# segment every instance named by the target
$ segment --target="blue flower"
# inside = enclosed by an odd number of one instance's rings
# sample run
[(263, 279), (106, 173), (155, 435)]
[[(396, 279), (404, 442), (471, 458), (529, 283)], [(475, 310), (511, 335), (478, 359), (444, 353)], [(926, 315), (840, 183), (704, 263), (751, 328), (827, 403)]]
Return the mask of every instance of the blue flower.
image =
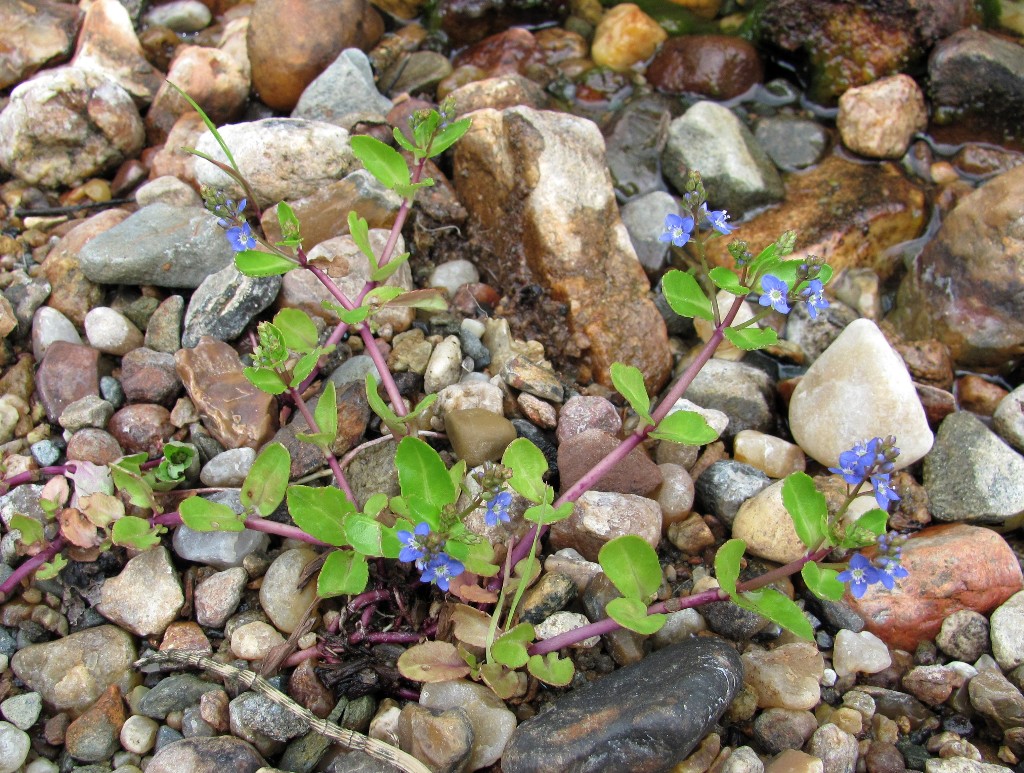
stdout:
[(485, 515), (485, 522), (487, 526), (492, 527), (497, 526), (499, 522), (510, 522), (510, 516), (509, 510), (512, 500), (512, 493), (507, 491), (502, 491), (487, 503)]
[(879, 582), (888, 590), (892, 590), (895, 586), (895, 580), (909, 576), (907, 569), (903, 567), (898, 558), (884, 558), (879, 562), (883, 565), (879, 572)]
[(807, 306), (807, 310), (811, 319), (816, 319), (819, 311), (829, 307), (829, 302), (823, 297), (823, 286), (820, 280), (814, 279), (809, 281), (808, 286), (801, 293)]
[(463, 573), (464, 567), (462, 563), (443, 552), (439, 552), (434, 557), (423, 569), (421, 580), (426, 583), (435, 583), (441, 591), (448, 591), (450, 580)]
[(869, 585), (882, 582), (882, 572), (872, 564), (868, 558), (861, 553), (857, 553), (850, 560), (848, 569), (838, 574), (837, 579), (842, 582), (849, 583), (851, 592), (855, 598), (859, 599), (863, 596)]
[(706, 204), (701, 204), (701, 214), (708, 222), (714, 230), (723, 235), (728, 235), (732, 232), (733, 228), (727, 221), (728, 215), (726, 210), (708, 211)]
[(659, 236), (659, 241), (665, 242), (669, 242), (678, 247), (684, 246), (689, 240), (694, 227), (694, 221), (692, 217), (688, 216), (682, 216), (670, 213), (666, 216), (664, 226), (664, 232)]
[(760, 297), (758, 301), (760, 305), (767, 307), (769, 306), (779, 313), (785, 314), (789, 312), (790, 308), (787, 302), (787, 298), (789, 290), (788, 284), (784, 281), (772, 275), (765, 275), (761, 281), (764, 292)]
[(398, 559), (404, 562), (416, 561), (419, 566), (427, 554), (428, 550), (426, 539), (430, 532), (430, 526), (425, 522), (420, 522), (412, 532), (405, 530), (396, 531), (396, 536), (403, 546)]
[(248, 223), (243, 223), (240, 225), (229, 228), (226, 233), (228, 239), (233, 249), (237, 252), (253, 249), (257, 246), (257, 242)]
[(870, 479), (873, 487), (876, 500), (879, 508), (886, 510), (890, 502), (900, 501), (900, 497), (896, 493), (890, 484), (890, 478), (888, 473), (872, 475)]

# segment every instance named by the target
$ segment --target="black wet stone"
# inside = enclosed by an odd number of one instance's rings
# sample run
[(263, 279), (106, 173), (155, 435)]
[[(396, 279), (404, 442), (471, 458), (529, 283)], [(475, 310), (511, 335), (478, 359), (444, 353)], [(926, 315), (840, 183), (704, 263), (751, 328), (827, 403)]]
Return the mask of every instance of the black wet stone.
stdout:
[(193, 294), (185, 316), (182, 344), (185, 348), (194, 348), (203, 336), (209, 336), (222, 341), (231, 341), (238, 337), (254, 317), (269, 306), (276, 299), (282, 283), (280, 276), (254, 278), (243, 275), (232, 264), (206, 277)]
[(550, 710), (518, 726), (503, 754), (502, 767), (504, 773), (653, 773), (669, 770), (686, 757), (713, 726), (731, 703), (742, 681), (742, 666), (737, 652), (724, 641), (709, 637), (698, 637), (652, 653), (642, 661), (580, 687), (558, 700)]
[(731, 526), (741, 505), (772, 483), (771, 479), (760, 470), (749, 465), (731, 460), (723, 460), (710, 465), (695, 481), (695, 509), (701, 512), (710, 513), (726, 524)]
[(212, 683), (190, 674), (175, 674), (161, 680), (143, 696), (139, 703), (138, 713), (154, 719), (163, 720), (171, 711), (182, 711), (191, 705), (198, 704), (201, 696), (205, 693), (221, 689), (219, 685)]

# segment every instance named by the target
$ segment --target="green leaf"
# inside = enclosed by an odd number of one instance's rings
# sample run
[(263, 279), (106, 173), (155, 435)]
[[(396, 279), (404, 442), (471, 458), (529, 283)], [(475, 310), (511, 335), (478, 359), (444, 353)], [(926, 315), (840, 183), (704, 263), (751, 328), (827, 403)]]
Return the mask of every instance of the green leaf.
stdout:
[(399, 482), (403, 495), (414, 509), (418, 503), (424, 506), (423, 512), (439, 514), (443, 508), (456, 500), (458, 493), (439, 454), (426, 443), (418, 438), (409, 436), (402, 439), (398, 445), (395, 457), (395, 466), (398, 471)]
[(36, 570), (35, 575), (36, 579), (41, 580), (53, 579), (67, 566), (68, 562), (64, 556), (58, 553), (53, 558), (51, 561), (43, 564)]
[(191, 529), (202, 532), (215, 531), (243, 531), (246, 516), (235, 513), (232, 508), (224, 504), (210, 501), (198, 496), (193, 496), (183, 501), (179, 506), (179, 513), (184, 524)]
[(571, 516), (574, 506), (573, 502), (568, 502), (564, 503), (557, 508), (553, 508), (549, 502), (543, 502), (540, 504), (532, 506), (525, 510), (523, 516), (525, 520), (544, 526), (550, 525), (566, 519)]
[(319, 335), (315, 324), (306, 312), (292, 308), (280, 309), (273, 319), (273, 325), (277, 328), (286, 347), (298, 353), (306, 353), (315, 349), (318, 345)]
[(394, 274), (410, 257), (410, 253), (407, 252), (391, 258), (385, 265), (374, 268), (370, 274), (370, 280), (377, 282), (384, 282)]
[(669, 305), (678, 315), (689, 318), (698, 317), (713, 322), (714, 317), (710, 301), (693, 276), (687, 273), (674, 269), (665, 274), (662, 280), (662, 290), (665, 298)]
[(290, 387), (297, 387), (311, 374), (321, 356), (321, 352), (318, 348), (313, 351), (301, 357), (292, 369), (292, 374), (290, 382)]
[(449, 539), (445, 545), (445, 549), (448, 554), (462, 563), (467, 571), (480, 576), (487, 577), (494, 576), (499, 570), (499, 566), (493, 563), (494, 557), (493, 546), (486, 540), (478, 540), (471, 542), (453, 539)]
[(783, 594), (772, 588), (763, 588), (758, 590), (743, 593), (741, 597), (746, 603), (740, 603), (740, 599), (734, 598), (741, 606), (758, 613), (804, 639), (814, 641), (813, 630), (805, 615), (796, 603)]
[(266, 277), (284, 274), (299, 266), (294, 260), (284, 256), (256, 250), (246, 250), (235, 253), (235, 266), (243, 274), (250, 277)]
[(338, 547), (347, 544), (344, 522), (345, 516), (355, 511), (354, 506), (342, 491), (332, 487), (312, 487), (300, 485), (287, 487), (287, 504), (290, 515), (297, 526), (305, 533), (323, 542)]
[(370, 496), (365, 502), (362, 513), (374, 519), (388, 504), (388, 497), (385, 493), (378, 492)]
[(480, 676), (486, 685), (502, 700), (508, 700), (525, 695), (528, 681), (525, 674), (509, 669), (500, 663), (484, 663), (479, 669)]
[(502, 458), (502, 464), (513, 471), (513, 475), (509, 482), (510, 487), (532, 502), (541, 503), (545, 501), (545, 491), (548, 487), (543, 480), (543, 476), (548, 470), (548, 464), (542, 452), (526, 438), (516, 438), (506, 449)]
[(432, 139), (441, 120), (441, 116), (437, 110), (429, 110), (425, 117), (415, 119), (412, 125), (414, 138), (418, 150), (422, 151), (426, 149), (428, 144)]
[(253, 384), (257, 389), (272, 395), (279, 395), (286, 391), (288, 387), (279, 374), (272, 370), (256, 367), (244, 367), (243, 374), (249, 382)]
[(629, 403), (635, 412), (649, 424), (654, 423), (650, 413), (650, 398), (647, 392), (642, 372), (636, 367), (616, 362), (611, 365), (610, 372), (613, 384), (616, 389)]
[(395, 533), (395, 529), (387, 527), (369, 516), (359, 513), (348, 516), (345, 522), (345, 533), (349, 542), (356, 551), (367, 556), (391, 558), (397, 558), (401, 550), (401, 545)]
[(726, 338), (736, 347), (748, 351), (760, 349), (777, 343), (778, 339), (776, 331), (771, 327), (761, 328), (753, 326), (742, 329), (727, 328), (723, 331)]
[(113, 544), (121, 546), (130, 546), (140, 550), (148, 550), (160, 544), (160, 535), (166, 530), (162, 527), (154, 527), (145, 519), (134, 516), (125, 516), (114, 522), (111, 537)]
[(449, 306), (443, 291), (433, 288), (423, 289), (403, 292), (396, 297), (388, 301), (388, 306), (394, 308), (413, 308), (428, 311), (446, 311)]
[(732, 597), (737, 596), (736, 585), (740, 570), (740, 563), (746, 548), (745, 542), (738, 539), (729, 539), (718, 551), (715, 558), (715, 576), (722, 590)]
[(404, 427), (402, 419), (393, 412), (379, 395), (377, 389), (377, 380), (372, 373), (367, 373), (365, 380), (366, 392), (369, 406), (395, 436), (403, 435)]
[(281, 233), (284, 238), (284, 244), (291, 246), (296, 246), (301, 244), (300, 223), (292, 208), (284, 201), (280, 201), (277, 206), (277, 216)]
[(862, 515), (851, 525), (846, 529), (846, 533), (840, 543), (840, 547), (854, 549), (866, 546), (874, 542), (876, 538), (886, 530), (888, 519), (888, 513), (880, 508), (873, 508)]
[(395, 127), (393, 130), (393, 135), (396, 141), (402, 148), (411, 153), (415, 153), (416, 149), (414, 145), (408, 140), (399, 128)]
[(44, 540), (44, 534), (42, 524), (34, 519), (16, 512), (10, 519), (9, 526), (9, 530), (18, 530), (21, 535), (21, 543), (24, 545), (31, 545)]
[(792, 518), (797, 535), (808, 549), (816, 549), (827, 536), (827, 524), (828, 512), (825, 497), (816, 487), (812, 478), (803, 472), (796, 472), (787, 476), (782, 488), (782, 498), (784, 506)]
[(471, 125), (472, 120), (468, 118), (464, 118), (453, 122), (435, 136), (430, 147), (430, 157), (436, 157), (442, 153), (462, 137), (467, 132)]
[(371, 306), (360, 306), (353, 309), (349, 310), (335, 308), (335, 313), (337, 313), (341, 321), (351, 326), (358, 325), (370, 317), (374, 310)]
[(147, 480), (155, 490), (164, 491), (173, 489), (184, 480), (186, 471), (192, 466), (198, 452), (193, 444), (174, 441), (169, 441), (163, 445), (162, 454), (163, 458), (158, 466), (147, 475)]
[(567, 686), (572, 680), (575, 671), (572, 659), (559, 657), (557, 653), (551, 652), (543, 656), (539, 655), (531, 656), (527, 665), (529, 673), (539, 680), (556, 687)]
[(692, 411), (684, 411), (680, 410), (673, 412), (666, 416), (650, 434), (651, 437), (692, 446), (699, 446), (711, 443), (718, 439), (719, 435), (707, 422), (702, 414)]
[(322, 598), (327, 598), (343, 595), (355, 595), (363, 592), (368, 584), (368, 564), (365, 556), (356, 552), (347, 550), (336, 550), (329, 553), (319, 573), (317, 581), (317, 593)]
[(128, 470), (117, 463), (109, 466), (116, 488), (127, 495), (131, 504), (160, 513), (160, 508), (154, 497), (152, 487), (139, 475)]
[(206, 113), (196, 101), (177, 85), (167, 80), (169, 86), (179, 93), (199, 115), (217, 142), (231, 166), (235, 170), (236, 174), (240, 175), (237, 165), (226, 143), (220, 134), (216, 126)]
[(644, 635), (649, 635), (655, 633), (663, 627), (667, 619), (665, 614), (648, 614), (646, 605), (641, 601), (635, 598), (615, 598), (606, 604), (606, 614), (625, 628)]
[(358, 248), (367, 259), (372, 269), (377, 269), (378, 265), (378, 260), (369, 241), (369, 232), (367, 220), (357, 215), (356, 211), (349, 211), (348, 216), (348, 223), (350, 235)]
[(600, 548), (598, 559), (607, 576), (623, 596), (631, 599), (644, 600), (654, 595), (661, 585), (663, 577), (657, 554), (647, 541), (635, 535), (624, 535), (611, 540)]
[(709, 271), (708, 275), (712, 282), (718, 287), (725, 290), (731, 294), (743, 297), (749, 293), (749, 289), (743, 285), (738, 275), (734, 270), (724, 267), (715, 267)]
[(240, 501), (245, 508), (253, 508), (259, 515), (266, 517), (273, 513), (284, 499), (290, 475), (290, 467), (291, 459), (288, 450), (280, 443), (271, 443), (264, 448), (256, 458), (240, 490)]
[(846, 585), (836, 579), (838, 574), (836, 570), (820, 567), (817, 562), (812, 561), (807, 563), (802, 567), (801, 574), (807, 588), (819, 598), (828, 600), (837, 601), (841, 600), (845, 593)]
[(527, 645), (533, 642), (535, 635), (534, 627), (528, 623), (520, 623), (493, 642), (491, 650), (491, 654), (494, 660), (513, 669), (519, 668), (527, 664), (529, 657), (527, 651)]
[(328, 445), (332, 445), (337, 437), (338, 427), (336, 387), (333, 381), (328, 380), (319, 398), (314, 415), (314, 419), (317, 425), (318, 433), (329, 437)]
[(388, 145), (368, 135), (360, 135), (350, 138), (350, 144), (354, 154), (362, 163), (364, 167), (386, 187), (393, 190), (401, 186), (408, 186), (410, 182), (410, 173), (407, 165), (400, 153)]

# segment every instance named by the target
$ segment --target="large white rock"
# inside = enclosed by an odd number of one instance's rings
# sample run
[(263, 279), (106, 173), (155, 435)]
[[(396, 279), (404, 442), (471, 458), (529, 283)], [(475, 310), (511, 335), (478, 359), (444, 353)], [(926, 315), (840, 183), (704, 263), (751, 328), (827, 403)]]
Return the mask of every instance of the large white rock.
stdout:
[(894, 435), (901, 453), (896, 462), (897, 469), (905, 468), (922, 458), (931, 449), (934, 439), (915, 389), (902, 358), (893, 350), (874, 322), (859, 318), (850, 324), (811, 366), (794, 391), (790, 404), (789, 417), (793, 437), (805, 452), (822, 464), (836, 467), (841, 453), (861, 440)]

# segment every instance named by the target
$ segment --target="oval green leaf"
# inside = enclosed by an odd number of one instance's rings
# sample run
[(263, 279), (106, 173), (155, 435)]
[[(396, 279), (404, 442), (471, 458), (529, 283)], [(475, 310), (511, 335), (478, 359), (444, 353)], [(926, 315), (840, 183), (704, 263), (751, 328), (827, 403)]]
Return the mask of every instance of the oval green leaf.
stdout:
[(232, 508), (221, 503), (212, 502), (196, 495), (183, 501), (179, 506), (179, 513), (184, 524), (195, 531), (243, 531), (245, 517), (234, 512)]
[(635, 535), (624, 535), (611, 540), (600, 549), (598, 559), (608, 578), (624, 597), (642, 601), (655, 594), (661, 585), (663, 577), (661, 568), (655, 551), (647, 541)]
[(636, 367), (616, 362), (611, 365), (610, 373), (613, 384), (617, 391), (627, 400), (634, 411), (648, 423), (653, 423), (650, 413), (650, 398), (647, 392), (642, 372)]
[(354, 507), (343, 492), (333, 487), (312, 487), (300, 485), (289, 486), (286, 494), (289, 513), (297, 526), (305, 533), (325, 543), (339, 547), (347, 544), (344, 519), (347, 514), (354, 512)]
[(750, 327), (741, 329), (727, 328), (723, 331), (725, 336), (735, 347), (748, 351), (760, 349), (777, 343), (778, 339), (776, 331), (769, 327), (763, 328)]
[(292, 308), (284, 308), (274, 316), (273, 324), (280, 332), (285, 346), (296, 352), (302, 353), (311, 351), (317, 347), (319, 338), (316, 326), (306, 312)]
[(610, 601), (606, 606), (606, 611), (609, 616), (623, 627), (643, 635), (649, 635), (655, 633), (663, 627), (667, 619), (665, 614), (648, 614), (646, 605), (640, 600), (633, 598), (617, 598)]
[(235, 258), (236, 268), (243, 274), (250, 277), (267, 277), (285, 274), (298, 266), (296, 262), (283, 256), (255, 250), (247, 250), (236, 253)]
[(397, 665), (399, 671), (405, 678), (426, 683), (444, 682), (462, 678), (470, 673), (470, 668), (459, 654), (457, 648), (448, 642), (438, 641), (428, 641), (409, 648), (398, 658)]
[(343, 595), (355, 595), (363, 592), (368, 584), (368, 568), (366, 557), (353, 551), (347, 550), (335, 550), (328, 555), (319, 573), (317, 581), (317, 593), (322, 598), (327, 598)]
[(797, 535), (808, 549), (816, 549), (826, 537), (828, 512), (825, 497), (816, 487), (812, 478), (803, 472), (795, 472), (786, 477), (782, 490), (782, 498), (784, 506), (792, 518)]
[(655, 430), (650, 433), (651, 437), (687, 445), (696, 446), (706, 445), (717, 440), (719, 435), (707, 422), (704, 416), (694, 411), (686, 411), (678, 410), (667, 415), (657, 426)]
[(290, 475), (290, 453), (281, 443), (271, 443), (262, 450), (253, 463), (240, 491), (240, 498), (243, 506), (255, 509), (261, 516), (266, 517), (273, 513), (284, 499)]
[(671, 308), (680, 316), (689, 318), (697, 317), (714, 322), (714, 317), (712, 307), (708, 298), (694, 277), (687, 273), (674, 269), (665, 274), (662, 280), (662, 290), (665, 298)]
[(543, 480), (543, 476), (548, 470), (548, 464), (543, 454), (535, 445), (525, 438), (516, 438), (506, 449), (502, 458), (502, 464), (513, 471), (513, 475), (509, 482), (510, 487), (532, 502), (540, 503), (545, 501), (545, 491), (547, 487)]

